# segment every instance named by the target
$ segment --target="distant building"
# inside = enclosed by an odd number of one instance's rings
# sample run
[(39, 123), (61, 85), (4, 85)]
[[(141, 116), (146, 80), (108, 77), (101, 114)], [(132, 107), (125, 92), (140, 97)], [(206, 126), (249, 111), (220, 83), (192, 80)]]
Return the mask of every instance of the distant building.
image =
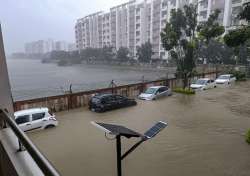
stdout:
[(126, 3), (110, 8), (110, 12), (100, 12), (94, 13), (77, 20), (75, 27), (75, 32), (76, 46), (78, 50), (90, 47), (99, 48), (106, 46), (112, 46), (118, 50), (121, 47), (125, 47), (129, 48), (131, 56), (135, 57), (136, 53), (137, 47), (148, 41), (152, 44), (154, 54), (153, 59), (167, 59), (168, 55), (162, 46), (160, 35), (162, 30), (171, 16), (171, 10), (174, 9), (183, 8), (185, 4), (194, 3), (198, 5), (198, 14), (197, 19), (199, 23), (206, 21), (211, 13), (216, 9), (220, 9), (221, 13), (218, 20), (227, 28), (235, 25), (239, 25), (240, 21), (236, 17), (241, 9), (244, 0), (143, 0), (133, 0)]
[(57, 51), (61, 50), (66, 51), (75, 50), (75, 44), (70, 43), (70, 44), (64, 41), (54, 41), (51, 39), (47, 39), (49, 40), (41, 40), (30, 42), (25, 44), (25, 53), (28, 54), (44, 54), (53, 51)]
[(72, 51), (76, 51), (77, 49), (76, 48), (76, 44), (74, 43), (69, 43), (68, 46), (67, 51), (72, 52)]

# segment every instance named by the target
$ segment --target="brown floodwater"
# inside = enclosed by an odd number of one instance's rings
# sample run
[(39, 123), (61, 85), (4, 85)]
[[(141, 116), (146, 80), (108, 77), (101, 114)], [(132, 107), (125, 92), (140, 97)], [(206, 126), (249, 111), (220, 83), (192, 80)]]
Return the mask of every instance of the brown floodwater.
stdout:
[[(121, 124), (142, 133), (154, 123), (160, 120), (168, 122), (169, 126), (153, 139), (144, 143), (123, 161), (123, 176), (189, 176), (250, 176), (250, 145), (247, 144), (244, 137), (245, 133), (250, 127), (250, 82), (242, 82), (227, 88), (218, 88), (206, 91), (200, 92), (192, 96), (187, 96), (178, 94), (152, 102), (146, 101), (138, 101), (138, 106), (113, 111), (101, 114), (94, 113), (83, 108), (74, 110), (67, 112), (61, 112), (56, 114), (60, 124), (57, 128), (34, 132), (28, 134), (38, 147), (54, 165), (62, 175), (77, 176), (116, 176), (116, 160), (115, 141), (106, 139), (103, 132), (91, 125), (90, 122), (94, 121)], [(123, 151), (131, 146), (137, 139), (122, 139)]]

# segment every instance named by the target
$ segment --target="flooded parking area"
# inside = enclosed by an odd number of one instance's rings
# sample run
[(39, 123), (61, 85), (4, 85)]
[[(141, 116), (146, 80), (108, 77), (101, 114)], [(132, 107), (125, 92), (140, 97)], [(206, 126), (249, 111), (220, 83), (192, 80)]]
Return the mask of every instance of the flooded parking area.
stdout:
[[(33, 132), (28, 134), (31, 139), (59, 171), (62, 175), (93, 176), (101, 175), (104, 176), (112, 176), (116, 175), (116, 159), (115, 140), (107, 140), (102, 132), (89, 123), (93, 121), (120, 124), (126, 126), (139, 132), (143, 133), (156, 122), (160, 120), (168, 122), (169, 126), (153, 139), (144, 143), (123, 161), (123, 175), (128, 176), (206, 176), (250, 176), (250, 145), (247, 144), (244, 137), (245, 133), (250, 127), (250, 81), (242, 82), (227, 88), (217, 88), (197, 93), (196, 95), (189, 96), (178, 94), (155, 101), (138, 101), (138, 105), (136, 106), (100, 114), (91, 112), (84, 108), (56, 114), (59, 121), (59, 126), (55, 128), (47, 130)], [(129, 148), (137, 139), (123, 139), (122, 140), (123, 151)]]

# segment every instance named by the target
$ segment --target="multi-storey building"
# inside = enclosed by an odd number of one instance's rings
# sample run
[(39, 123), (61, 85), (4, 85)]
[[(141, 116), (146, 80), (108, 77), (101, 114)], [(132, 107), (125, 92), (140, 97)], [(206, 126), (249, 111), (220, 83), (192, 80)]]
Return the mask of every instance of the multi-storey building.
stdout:
[(25, 44), (25, 53), (28, 54), (44, 54), (53, 51), (60, 51), (58, 50), (69, 51), (76, 50), (75, 46), (74, 45), (76, 44), (71, 44), (70, 49), (69, 48), (68, 43), (64, 41), (56, 41), (56, 42), (51, 39), (47, 39), (49, 40), (41, 40), (30, 42)]
[(244, 0), (199, 0), (198, 3), (198, 20), (199, 22), (203, 22), (207, 20), (212, 11), (216, 10), (214, 9), (219, 9), (221, 12), (218, 20), (222, 25), (226, 27), (226, 29), (232, 27), (232, 26), (236, 26), (241, 24), (241, 22), (237, 17), (237, 16), (242, 8), (243, 4), (246, 1)]
[(183, 8), (184, 5), (191, 3), (197, 3), (198, 7), (198, 14), (197, 18), (198, 22), (203, 22), (207, 20), (212, 11), (219, 8), (221, 12), (218, 20), (226, 27), (239, 24), (239, 21), (235, 18), (241, 8), (242, 4), (244, 0), (132, 0), (127, 3), (122, 4), (111, 8), (109, 12), (100, 12), (92, 14), (80, 19), (76, 23), (75, 28), (76, 46), (78, 50), (90, 47), (98, 48), (106, 46), (112, 46), (117, 50), (121, 47), (125, 47), (129, 48), (131, 56), (136, 57), (136, 51), (138, 47), (148, 41), (152, 44), (154, 54), (153, 59), (165, 59), (168, 57), (167, 53), (162, 46), (160, 35), (161, 32), (170, 18), (172, 9)]

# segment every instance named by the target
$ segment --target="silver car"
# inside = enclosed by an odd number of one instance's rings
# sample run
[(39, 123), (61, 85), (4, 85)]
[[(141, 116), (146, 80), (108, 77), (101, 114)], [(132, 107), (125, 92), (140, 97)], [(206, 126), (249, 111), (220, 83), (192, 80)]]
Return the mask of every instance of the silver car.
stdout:
[(138, 97), (139, 99), (146, 100), (155, 100), (162, 97), (166, 96), (170, 96), (172, 93), (171, 89), (165, 86), (152, 86), (154, 87), (149, 87), (145, 92), (140, 94)]

